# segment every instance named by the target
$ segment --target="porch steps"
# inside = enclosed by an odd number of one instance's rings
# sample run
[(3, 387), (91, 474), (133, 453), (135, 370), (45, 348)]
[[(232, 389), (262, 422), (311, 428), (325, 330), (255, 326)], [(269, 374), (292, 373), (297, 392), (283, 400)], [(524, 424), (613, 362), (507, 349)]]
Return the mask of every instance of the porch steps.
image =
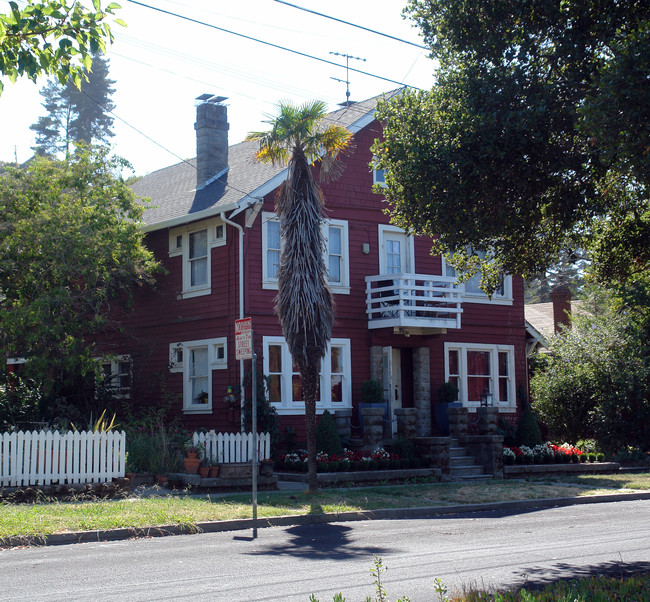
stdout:
[(477, 464), (476, 459), (468, 453), (466, 449), (454, 438), (452, 438), (450, 449), (450, 471), (452, 481), (471, 481), (492, 479), (492, 475), (486, 474), (483, 466)]

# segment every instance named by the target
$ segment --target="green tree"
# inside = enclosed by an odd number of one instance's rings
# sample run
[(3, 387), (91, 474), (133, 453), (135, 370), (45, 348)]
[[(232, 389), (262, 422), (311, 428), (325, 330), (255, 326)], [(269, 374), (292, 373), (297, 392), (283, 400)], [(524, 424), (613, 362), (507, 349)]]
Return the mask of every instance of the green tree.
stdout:
[(108, 61), (97, 54), (92, 60), (91, 70), (87, 75), (87, 80), (82, 82), (80, 89), (76, 87), (70, 78), (64, 85), (50, 80), (41, 90), (41, 94), (45, 100), (43, 106), (48, 112), (29, 128), (36, 132), (36, 145), (34, 149), (41, 154), (55, 155), (62, 151), (67, 155), (70, 151), (73, 142), (91, 144), (107, 143), (114, 134), (111, 130), (113, 119), (109, 114), (114, 108), (111, 98), (114, 91), (112, 84), (116, 83), (108, 77)]
[(650, 287), (647, 282), (638, 281), (635, 285), (618, 292), (593, 291), (584, 303), (584, 313), (572, 317), (572, 327), (551, 338), (545, 364), (535, 374), (531, 382), (533, 408), (556, 436), (571, 442), (584, 438), (594, 437), (605, 451), (614, 452), (630, 445), (650, 450), (650, 435), (646, 426), (650, 420), (650, 353), (647, 342), (650, 331)]
[(428, 93), (408, 90), (379, 105), (378, 116), (385, 124), (383, 139), (374, 145), (376, 166), (386, 169), (386, 196), (393, 206), (392, 221), (408, 230), (439, 238), (435, 248), (446, 253), (456, 252), (456, 267), (476, 269), (480, 262), (475, 259), (467, 263), (466, 249), (489, 252), (494, 262), (483, 266), (483, 286), (489, 290), (497, 288), (500, 268), (532, 278), (553, 264), (563, 246), (589, 249), (595, 264), (593, 273), (603, 280), (623, 280), (650, 266), (650, 212), (647, 201), (650, 182), (650, 79), (650, 4), (644, 0), (575, 0), (558, 2), (553, 0), (410, 0), (405, 11), (420, 27), (437, 65), (436, 86)]
[(107, 156), (107, 150), (91, 148), (79, 151), (64, 162), (38, 156), (23, 168), (6, 168), (0, 176), (0, 288), (0, 355), (26, 358), (27, 375), (37, 383), (49, 402), (55, 397), (63, 376), (77, 380), (96, 372), (98, 351), (92, 336), (119, 326), (119, 320), (128, 308), (134, 288), (152, 282), (156, 264), (151, 253), (144, 246), (140, 223), (143, 207), (118, 173), (125, 162)]
[(287, 179), (280, 187), (275, 201), (283, 241), (278, 272), (278, 293), (276, 301), (276, 311), (293, 360), (301, 374), (306, 424), (309, 479), (309, 491), (318, 490), (316, 456), (316, 405), (318, 390), (320, 363), (326, 352), (331, 335), (333, 319), (333, 299), (327, 280), (327, 269), (323, 257), (325, 246), (321, 228), (325, 199), (312, 171), (312, 166), (319, 161), (321, 175), (336, 176), (339, 172), (337, 159), (349, 146), (353, 134), (338, 125), (321, 126), (327, 112), (325, 102), (314, 101), (297, 107), (287, 103), (280, 103), (278, 116), (267, 121), (272, 127), (270, 131), (249, 133), (248, 140), (260, 141), (260, 149), (255, 157), (260, 161), (288, 165)]
[[(112, 2), (102, 9), (100, 0), (92, 0), (93, 10), (87, 9), (81, 2), (64, 0), (46, 0), (39, 2), (29, 0), (23, 8), (15, 2), (9, 2), (10, 13), (0, 14), (0, 73), (14, 83), (19, 76), (26, 76), (35, 82), (40, 75), (55, 75), (63, 85), (69, 78), (79, 88), (85, 72), (90, 70), (93, 55), (105, 50), (107, 41), (112, 43), (113, 37), (108, 19), (121, 6)], [(125, 25), (121, 19), (113, 19), (116, 24)], [(3, 89), (3, 83), (0, 79), (0, 95)]]

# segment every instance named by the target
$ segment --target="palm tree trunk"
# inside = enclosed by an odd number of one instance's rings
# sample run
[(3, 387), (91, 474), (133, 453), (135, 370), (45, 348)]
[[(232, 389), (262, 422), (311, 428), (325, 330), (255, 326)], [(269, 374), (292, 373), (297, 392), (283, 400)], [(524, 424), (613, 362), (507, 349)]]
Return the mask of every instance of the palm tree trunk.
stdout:
[(313, 493), (317, 492), (318, 488), (317, 469), (316, 454), (317, 456), (316, 431), (316, 406), (319, 374), (318, 369), (318, 364), (309, 363), (301, 372), (303, 392), (305, 407), (306, 433), (307, 443), (308, 479), (308, 492)]

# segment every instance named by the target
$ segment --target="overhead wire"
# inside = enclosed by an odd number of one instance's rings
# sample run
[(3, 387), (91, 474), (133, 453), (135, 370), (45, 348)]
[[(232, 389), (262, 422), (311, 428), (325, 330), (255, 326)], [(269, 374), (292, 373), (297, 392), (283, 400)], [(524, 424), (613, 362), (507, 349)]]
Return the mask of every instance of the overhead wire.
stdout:
[[(270, 42), (244, 34), (223, 28), (209, 23), (144, 3), (137, 0), (126, 0), (129, 2), (136, 5), (165, 14), (190, 22), (226, 33), (261, 44), (324, 63), (341, 68), (346, 68), (346, 66), (332, 61)], [(402, 86), (407, 87), (414, 87), (402, 82), (364, 71), (350, 66), (347, 70)]]
[(349, 22), (342, 19), (331, 16), (303, 7), (287, 2), (284, 0), (274, 0), (274, 1), (287, 6), (325, 18), (353, 27), (381, 36), (422, 49), (427, 50), (428, 47), (388, 34), (360, 25)]

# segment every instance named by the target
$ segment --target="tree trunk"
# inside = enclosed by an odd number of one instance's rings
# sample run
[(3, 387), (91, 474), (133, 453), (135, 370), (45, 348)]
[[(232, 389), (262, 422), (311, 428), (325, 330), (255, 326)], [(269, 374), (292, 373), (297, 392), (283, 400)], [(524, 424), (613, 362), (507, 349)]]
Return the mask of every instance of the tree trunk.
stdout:
[(317, 453), (316, 444), (316, 399), (317, 395), (319, 374), (317, 365), (310, 364), (301, 371), (304, 403), (305, 403), (305, 413), (307, 445), (308, 473), (308, 491), (313, 494), (318, 490), (317, 467), (316, 457)]

